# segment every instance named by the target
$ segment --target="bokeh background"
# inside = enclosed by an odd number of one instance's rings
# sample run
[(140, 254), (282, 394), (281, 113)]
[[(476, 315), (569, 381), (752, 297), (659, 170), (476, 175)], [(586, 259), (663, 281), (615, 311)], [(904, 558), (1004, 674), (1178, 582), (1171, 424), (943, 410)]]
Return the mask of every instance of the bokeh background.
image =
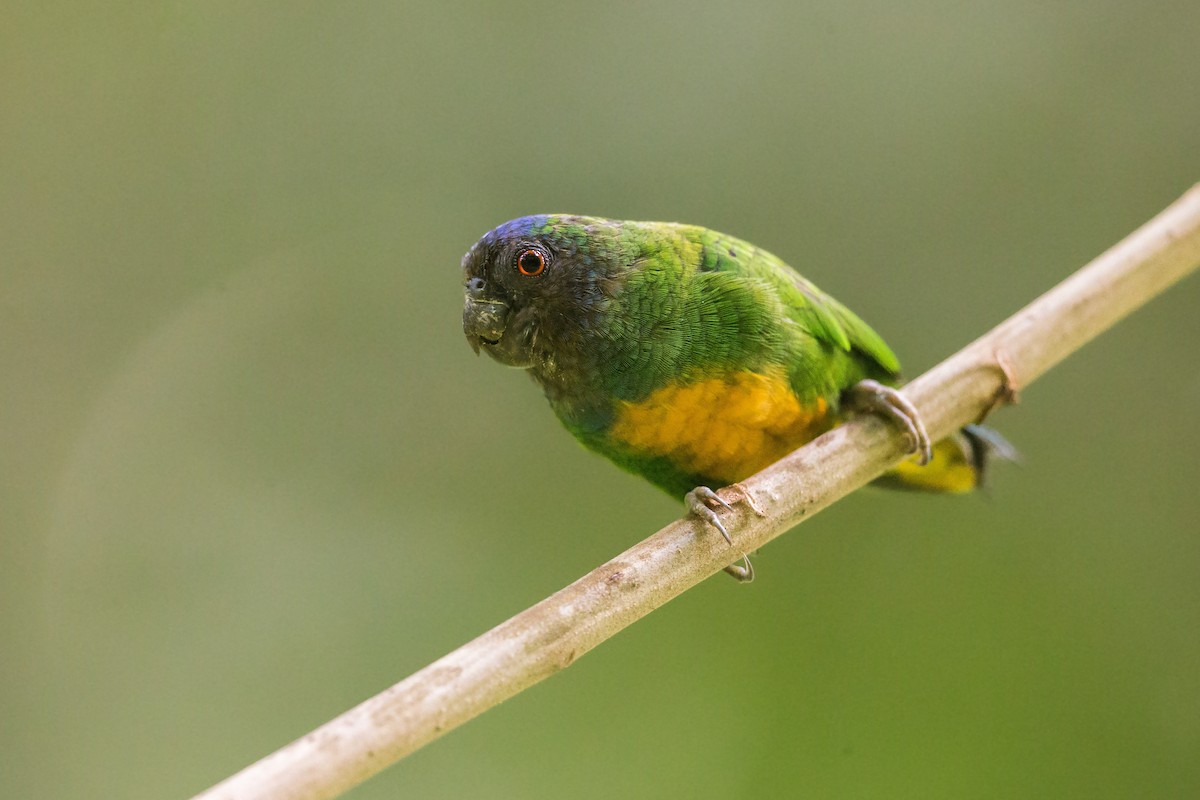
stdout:
[[(1003, 3), (246, 3), (5, 3), (0, 47), (0, 797), (189, 797), (557, 589), (677, 516), (679, 503), (585, 452), (563, 433), (529, 379), (472, 354), (461, 337), (459, 257), (484, 230), (521, 213), (556, 211), (695, 222), (736, 234), (778, 253), (879, 328), (914, 375), (948, 355), (1141, 224), (1200, 178), (1200, 3)], [(716, 576), (544, 683), (421, 751), (348, 795), (353, 798), (580, 797), (1180, 798), (1200, 796), (1200, 321), (1200, 279), (1192, 277), (1053, 371), (992, 420), (1024, 450), (1025, 467), (997, 469), (990, 496), (954, 499), (863, 491), (763, 550), (752, 587)]]

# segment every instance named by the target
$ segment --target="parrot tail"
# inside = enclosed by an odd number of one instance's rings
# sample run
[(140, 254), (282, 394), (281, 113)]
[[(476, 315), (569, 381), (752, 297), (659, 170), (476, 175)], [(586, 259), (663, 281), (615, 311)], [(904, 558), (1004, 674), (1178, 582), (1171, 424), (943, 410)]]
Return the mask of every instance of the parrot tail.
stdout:
[(933, 444), (933, 457), (927, 465), (919, 466), (915, 457), (906, 460), (874, 481), (873, 485), (889, 488), (946, 493), (966, 493), (983, 486), (988, 464), (995, 458), (1019, 463), (1020, 457), (1017, 449), (995, 430), (979, 425), (967, 425), (959, 431)]

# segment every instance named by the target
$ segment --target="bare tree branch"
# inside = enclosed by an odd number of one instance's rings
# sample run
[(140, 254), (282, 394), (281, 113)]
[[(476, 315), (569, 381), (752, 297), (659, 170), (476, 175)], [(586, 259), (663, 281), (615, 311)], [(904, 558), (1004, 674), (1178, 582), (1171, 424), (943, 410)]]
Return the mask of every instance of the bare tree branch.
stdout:
[[(753, 551), (879, 475), (905, 455), (906, 438), (881, 420), (867, 415), (833, 430), (743, 483), (765, 516), (757, 516), (741, 504), (727, 522), (736, 546), (732, 549), (712, 530), (694, 520), (678, 520), (565, 588), (365, 702), (198, 796), (204, 800), (264, 798), (332, 799), (423, 745), (568, 665), (601, 642), (748, 552)], [(1200, 265), (1200, 188), (1199, 184), (1140, 229), (981, 338), (907, 385), (903, 393), (917, 406), (934, 440), (984, 415), (1008, 389), (1022, 389), (1068, 355)]]

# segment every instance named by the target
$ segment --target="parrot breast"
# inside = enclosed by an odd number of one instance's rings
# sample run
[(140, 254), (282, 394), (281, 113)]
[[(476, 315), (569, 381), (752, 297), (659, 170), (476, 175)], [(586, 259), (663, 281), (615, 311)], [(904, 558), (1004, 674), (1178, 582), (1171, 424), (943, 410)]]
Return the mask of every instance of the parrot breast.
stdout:
[(619, 402), (614, 421), (608, 432), (610, 439), (641, 455), (666, 457), (684, 473), (703, 476), (722, 485), (735, 482), (759, 471), (832, 427), (835, 421), (824, 398), (817, 397), (805, 404), (793, 393), (782, 369), (765, 373), (741, 370), (699, 380), (673, 382), (661, 387), (639, 402)]

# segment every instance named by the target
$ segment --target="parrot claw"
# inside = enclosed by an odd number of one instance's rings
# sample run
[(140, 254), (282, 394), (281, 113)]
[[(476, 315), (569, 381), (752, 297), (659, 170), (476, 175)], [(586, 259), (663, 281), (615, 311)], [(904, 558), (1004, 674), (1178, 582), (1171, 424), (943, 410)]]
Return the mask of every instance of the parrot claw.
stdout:
[(715, 505), (731, 511), (733, 507), (707, 486), (698, 486), (686, 494), (684, 500), (689, 512), (713, 525), (721, 534), (728, 544), (732, 545), (732, 540), (727, 530), (714, 510)]
[[(731, 505), (710, 488), (705, 486), (698, 486), (686, 494), (684, 500), (690, 513), (713, 525), (721, 534), (728, 544), (732, 546), (732, 538), (715, 511), (715, 507), (733, 510)], [(754, 580), (755, 574), (753, 566), (749, 558), (743, 553), (740, 559), (744, 566), (735, 563), (724, 567), (724, 571), (740, 582), (748, 583)], [(748, 492), (738, 484), (733, 485), (741, 496), (739, 500), (744, 500), (757, 515), (765, 516), (757, 506)]]
[(932, 443), (917, 409), (897, 390), (873, 380), (867, 379), (860, 382), (850, 389), (849, 396), (851, 403), (859, 409), (879, 413), (899, 424), (907, 431), (913, 443), (911, 452), (919, 454), (918, 464), (924, 466), (932, 459)]
[(746, 583), (752, 582), (755, 578), (755, 572), (752, 563), (746, 555), (742, 553), (741, 560), (744, 564), (744, 567), (735, 563), (724, 567), (723, 570), (734, 578), (739, 582)]

